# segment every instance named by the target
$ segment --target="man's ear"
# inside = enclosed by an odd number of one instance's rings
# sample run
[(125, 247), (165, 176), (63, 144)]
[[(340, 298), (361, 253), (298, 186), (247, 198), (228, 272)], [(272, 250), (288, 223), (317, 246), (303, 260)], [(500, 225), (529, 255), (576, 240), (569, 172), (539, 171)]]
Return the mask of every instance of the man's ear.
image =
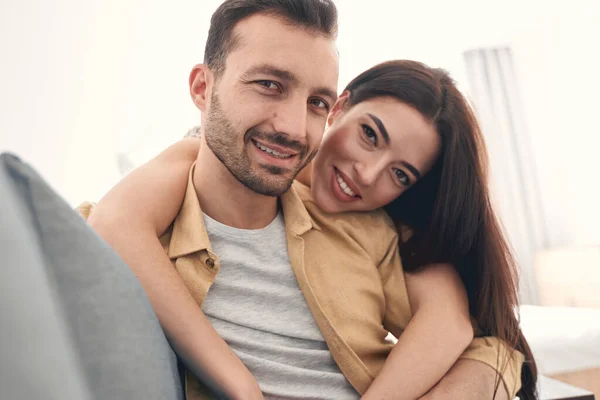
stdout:
[(341, 113), (344, 109), (350, 95), (350, 91), (344, 91), (338, 98), (336, 102), (332, 108), (327, 118), (327, 126), (331, 126), (335, 120), (339, 117)]
[(192, 70), (189, 77), (189, 84), (190, 94), (195, 105), (200, 111), (205, 112), (214, 81), (214, 75), (207, 65), (203, 64), (197, 64)]

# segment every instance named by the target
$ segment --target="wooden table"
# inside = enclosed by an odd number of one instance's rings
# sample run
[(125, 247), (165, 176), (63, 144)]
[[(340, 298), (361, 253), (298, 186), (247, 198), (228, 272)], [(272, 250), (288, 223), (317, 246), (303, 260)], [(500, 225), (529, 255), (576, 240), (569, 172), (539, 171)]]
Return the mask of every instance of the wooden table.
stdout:
[(538, 381), (540, 390), (540, 400), (595, 400), (594, 394), (588, 391), (576, 387), (544, 376), (540, 376)]

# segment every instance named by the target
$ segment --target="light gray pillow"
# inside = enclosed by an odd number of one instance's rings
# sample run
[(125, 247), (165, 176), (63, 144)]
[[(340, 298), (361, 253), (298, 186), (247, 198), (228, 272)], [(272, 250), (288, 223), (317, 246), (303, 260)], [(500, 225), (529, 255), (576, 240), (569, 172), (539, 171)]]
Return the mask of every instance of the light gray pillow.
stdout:
[(0, 399), (29, 399), (183, 399), (175, 355), (165, 337), (148, 299), (137, 279), (123, 261), (42, 179), (33, 169), (12, 155), (2, 154), (0, 161)]

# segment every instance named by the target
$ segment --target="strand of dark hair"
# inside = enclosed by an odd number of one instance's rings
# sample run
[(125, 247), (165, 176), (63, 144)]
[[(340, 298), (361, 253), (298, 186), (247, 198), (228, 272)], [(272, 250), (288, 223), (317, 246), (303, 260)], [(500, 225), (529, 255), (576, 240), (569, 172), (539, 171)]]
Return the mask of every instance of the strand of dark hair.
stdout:
[(235, 35), (234, 30), (236, 25), (241, 21), (254, 15), (261, 14), (281, 18), (281, 20), (291, 25), (303, 28), (310, 32), (335, 38), (337, 34), (337, 9), (332, 0), (225, 0), (217, 9), (212, 16), (204, 53), (204, 61), (217, 75), (221, 74), (225, 67), (225, 61), (229, 53), (235, 49), (241, 39)]

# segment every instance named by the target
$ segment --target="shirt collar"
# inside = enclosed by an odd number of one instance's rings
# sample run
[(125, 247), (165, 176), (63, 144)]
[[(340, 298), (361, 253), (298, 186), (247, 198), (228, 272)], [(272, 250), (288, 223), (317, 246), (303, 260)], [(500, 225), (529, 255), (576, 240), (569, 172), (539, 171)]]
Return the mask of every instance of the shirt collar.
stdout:
[(182, 206), (174, 221), (172, 231), (171, 239), (168, 252), (168, 256), (172, 259), (207, 249), (210, 250), (210, 243), (207, 231), (205, 225), (203, 215), (193, 182), (193, 175), (195, 168), (195, 162), (190, 169), (187, 188)]
[(316, 222), (308, 212), (298, 191), (307, 188), (295, 182), (290, 189), (281, 196), (281, 202), (284, 214), (286, 225), (286, 229), (298, 236), (302, 235), (312, 229), (320, 230), (320, 228)]

